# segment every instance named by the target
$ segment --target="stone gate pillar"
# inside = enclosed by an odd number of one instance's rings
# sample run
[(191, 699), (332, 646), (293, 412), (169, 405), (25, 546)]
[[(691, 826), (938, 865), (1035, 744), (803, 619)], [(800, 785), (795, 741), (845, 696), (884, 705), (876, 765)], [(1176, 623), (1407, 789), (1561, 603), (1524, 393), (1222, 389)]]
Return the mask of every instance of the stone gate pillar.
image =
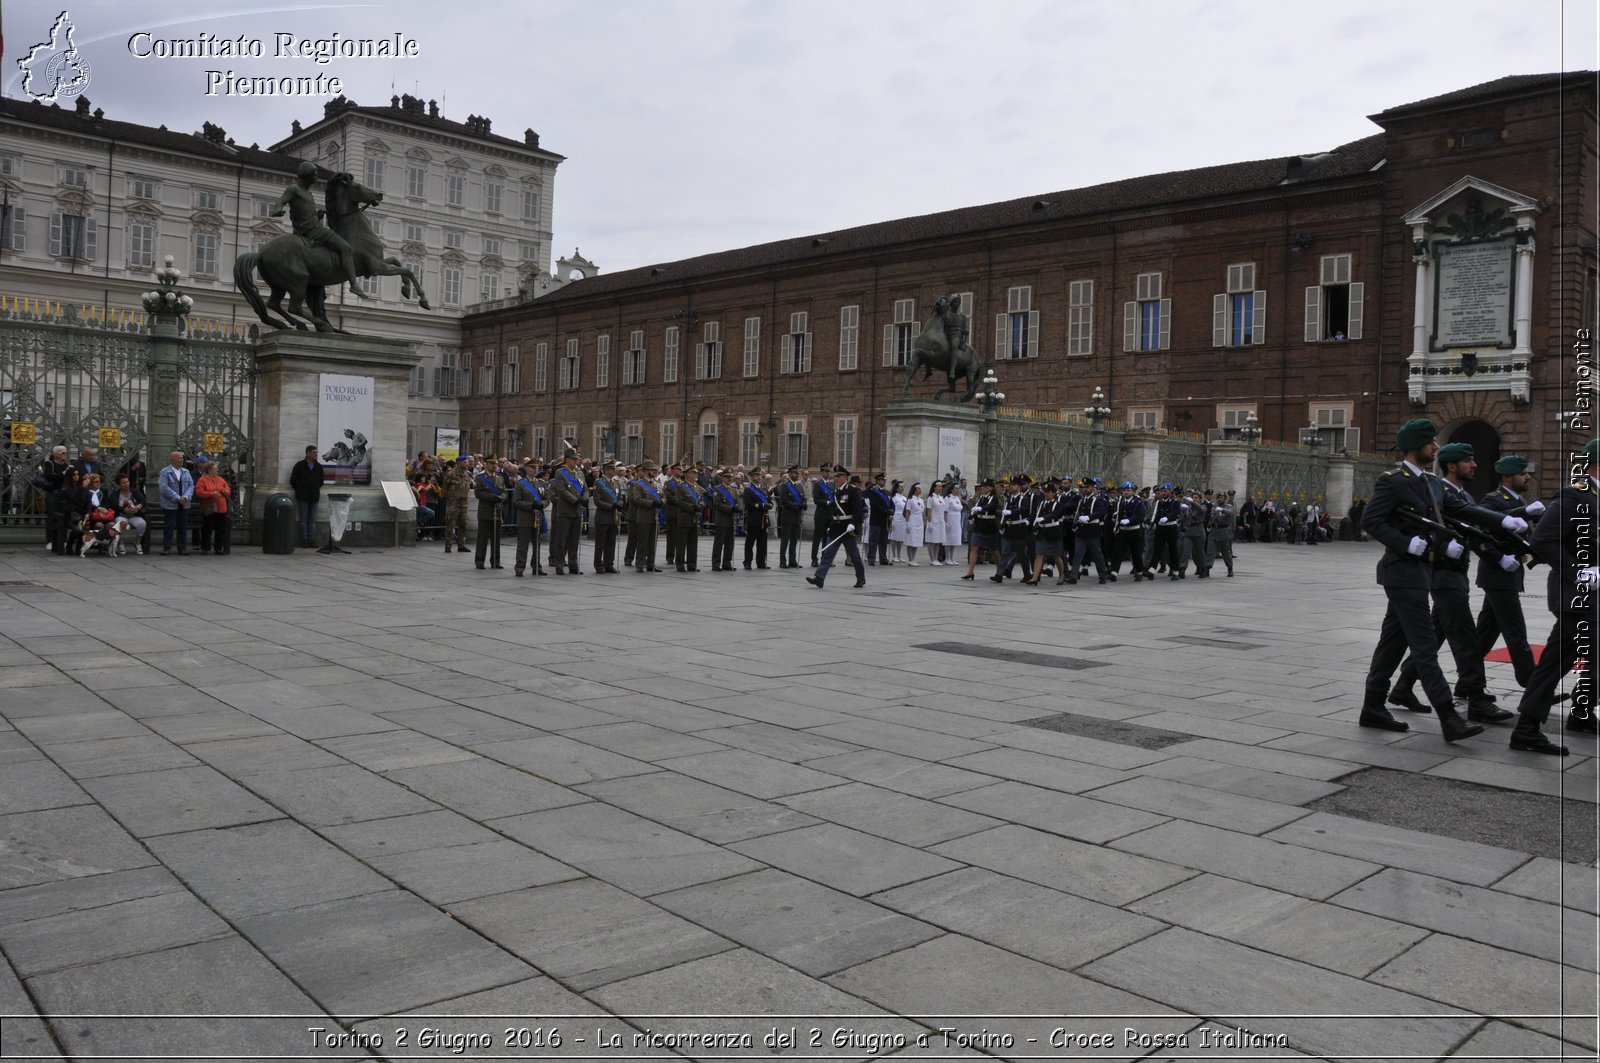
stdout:
[(1347, 515), (1354, 500), (1354, 481), (1356, 462), (1350, 458), (1334, 456), (1328, 462), (1324, 495), (1324, 507), (1334, 522)]
[(1219, 440), (1207, 443), (1208, 475), (1209, 485), (1214, 494), (1225, 494), (1229, 491), (1234, 491), (1239, 499), (1248, 498), (1248, 484), (1249, 444), (1235, 440)]
[(969, 405), (921, 400), (894, 400), (889, 403), (884, 414), (887, 431), (885, 470), (888, 480), (902, 479), (908, 486), (915, 481), (927, 484), (948, 474), (950, 465), (956, 465), (971, 486), (978, 481), (983, 418), (981, 411)]
[(1123, 479), (1133, 481), (1139, 488), (1156, 485), (1160, 467), (1160, 446), (1161, 436), (1153, 432), (1131, 429), (1125, 433), (1121, 470)]
[(166, 315), (152, 315), (151, 334), (151, 390), (147, 422), (146, 463), (154, 476), (159, 469), (166, 466), (171, 452), (178, 448), (180, 425), (180, 332), (178, 318)]

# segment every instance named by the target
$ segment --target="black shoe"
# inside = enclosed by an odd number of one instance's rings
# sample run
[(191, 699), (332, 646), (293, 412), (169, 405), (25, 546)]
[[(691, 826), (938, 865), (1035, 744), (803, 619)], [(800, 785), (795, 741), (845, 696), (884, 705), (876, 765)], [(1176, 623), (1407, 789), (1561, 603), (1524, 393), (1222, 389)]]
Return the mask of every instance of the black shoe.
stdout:
[(744, 570), (749, 571), (752, 567), (751, 563), (747, 562), (743, 566)]
[(1178, 579), (1182, 580), (1187, 578), (1187, 572), (1181, 572), (1178, 575)]
[(1442, 736), (1448, 744), (1483, 733), (1484, 728), (1481, 724), (1471, 723), (1465, 720), (1451, 708), (1435, 709), (1439, 716)]
[(813, 576), (814, 577), (806, 577), (806, 582), (819, 589), (823, 589), (823, 580), (817, 578)]
[(575, 576), (583, 574), (582, 571), (575, 568), (570, 570), (570, 574)]
[(1226, 574), (1228, 578), (1232, 578), (1234, 575), (1234, 571), (1230, 568)]
[(518, 578), (523, 578), (524, 574), (523, 570), (519, 569), (514, 571), (514, 576)]
[(1103, 585), (1108, 581), (1104, 578), (1100, 578), (1098, 581), (1098, 585)]
[(975, 579), (975, 574), (966, 574), (959, 578), (962, 580), (970, 581)]
[(1515, 751), (1524, 751), (1562, 756), (1566, 756), (1569, 752), (1566, 747), (1553, 742), (1540, 731), (1537, 724), (1521, 718), (1513, 731), (1509, 741), (1509, 748)]
[[(483, 564), (475, 564), (475, 568), (479, 570), (483, 570), (487, 567)], [(325, 548), (324, 550), (318, 551), (321, 552), (331, 553), (333, 550)]]
[(761, 564), (756, 566), (758, 570), (769, 570), (771, 566)]
[(1401, 732), (1409, 730), (1409, 725), (1403, 721), (1396, 719), (1381, 705), (1370, 706), (1364, 706), (1358, 721), (1360, 726), (1391, 731)]
[(499, 570), (504, 567), (500, 564), (494, 564), (489, 567), (495, 570)]
[(1117, 577), (1115, 573), (1111, 573), (1101, 582), (1117, 582)]
[(1501, 708), (1493, 702), (1469, 703), (1467, 715), (1468, 720), (1484, 723), (1499, 724), (1509, 724), (1517, 714)]
[(1589, 734), (1596, 734), (1598, 729), (1595, 717), (1591, 715), (1580, 717), (1575, 714), (1569, 714), (1566, 720), (1565, 729), (1570, 732)]
[(1003, 583), (1005, 577), (998, 575), (993, 576), (989, 577), (990, 581), (998, 584)]
[(1176, 581), (1181, 577), (1175, 573), (1173, 574), (1169, 574), (1169, 581)]
[(853, 586), (858, 589), (862, 587), (866, 586), (866, 581), (862, 579), (856, 582)]
[[(324, 546), (316, 551), (317, 553), (330, 555), (335, 552), (331, 546)], [(476, 566), (481, 568), (484, 566)]]
[(1432, 708), (1419, 700), (1413, 691), (1396, 688), (1390, 691), (1386, 703), (1403, 708), (1415, 713), (1428, 714), (1432, 712)]
[(676, 566), (676, 571), (679, 573), (685, 573), (688, 571), (684, 565), (680, 564)]

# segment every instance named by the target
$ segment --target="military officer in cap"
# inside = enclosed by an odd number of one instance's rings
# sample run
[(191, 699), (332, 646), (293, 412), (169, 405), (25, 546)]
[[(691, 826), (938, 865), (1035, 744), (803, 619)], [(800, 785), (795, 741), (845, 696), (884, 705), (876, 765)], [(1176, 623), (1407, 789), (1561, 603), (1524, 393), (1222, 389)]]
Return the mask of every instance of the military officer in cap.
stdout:
[(1235, 492), (1229, 491), (1225, 496), (1219, 495), (1210, 512), (1206, 553), (1206, 562), (1208, 575), (1219, 556), (1225, 562), (1227, 577), (1234, 577), (1234, 556), (1233, 551), (1237, 514), (1235, 506)]
[(475, 555), (475, 568), (486, 569), (486, 559), (490, 567), (497, 569), (502, 567), (500, 559), (500, 540), (501, 508), (504, 498), (500, 479), (492, 463), (473, 477), (473, 492), (478, 504)]
[(993, 553), (999, 551), (1001, 545), (1000, 528), (1002, 502), (994, 480), (986, 479), (978, 484), (977, 493), (970, 512), (969, 570), (960, 579), (973, 581), (981, 555), (986, 552)]
[(1016, 474), (1011, 480), (1001, 510), (1001, 529), (1002, 545), (996, 573), (990, 578), (992, 582), (1000, 583), (1011, 575), (1014, 566), (1020, 563), (1026, 573), (1031, 571), (1033, 550), (1032, 531), (1033, 521), (1037, 514), (1037, 507), (1028, 497), (1029, 478), (1024, 474)]
[(1188, 565), (1192, 559), (1198, 578), (1208, 578), (1209, 567), (1206, 557), (1206, 533), (1207, 505), (1198, 491), (1190, 491), (1180, 504), (1181, 523), (1180, 528), (1181, 533), (1179, 575), (1185, 579)]
[(618, 533), (625, 504), (625, 496), (611, 481), (619, 463), (608, 459), (595, 477), (592, 492), (594, 511), (591, 527), (593, 550), (591, 569), (597, 573), (617, 573), (615, 553)]
[(578, 471), (579, 457), (577, 450), (569, 446), (564, 450), (563, 464), (550, 479), (548, 492), (554, 503), (555, 513), (550, 540), (550, 563), (557, 575), (582, 573), (578, 566), (578, 553), (582, 522), (581, 508), (588, 492)]
[(1404, 423), (1397, 435), (1397, 445), (1404, 458), (1399, 465), (1380, 474), (1362, 520), (1363, 530), (1386, 547), (1377, 567), (1377, 582), (1383, 586), (1389, 603), (1366, 679), (1359, 725), (1393, 731), (1410, 730), (1405, 722), (1395, 719), (1384, 706), (1390, 679), (1409, 648), (1426, 695), (1439, 717), (1443, 736), (1448, 743), (1483, 732), (1483, 725), (1463, 720), (1454, 709), (1451, 691), (1437, 660), (1438, 638), (1427, 603), (1434, 584), (1433, 559), (1451, 553), (1448, 542), (1433, 542), (1406, 526), (1406, 513), (1427, 517), (1437, 514), (1492, 530), (1502, 528), (1517, 535), (1526, 530), (1526, 521), (1475, 506), (1464, 493), (1447, 487), (1425, 470), (1438, 452), (1436, 426), (1421, 417)]
[(804, 512), (808, 505), (799, 465), (791, 465), (786, 471), (785, 478), (774, 491), (778, 510), (779, 551), (780, 557), (779, 568), (798, 568), (797, 555), (797, 545), (801, 535)]
[(460, 553), (466, 553), (467, 506), (472, 493), (472, 474), (465, 462), (448, 461), (444, 477), (446, 554), (450, 553), (453, 547)]
[(1135, 581), (1142, 581), (1148, 574), (1144, 569), (1143, 542), (1146, 508), (1143, 501), (1135, 492), (1135, 484), (1131, 481), (1124, 481), (1120, 486), (1120, 493), (1113, 501), (1111, 511), (1114, 549), (1110, 564), (1113, 573), (1118, 573), (1124, 559), (1129, 560)]
[(820, 547), (832, 537), (830, 530), (830, 522), (837, 511), (835, 504), (835, 488), (830, 484), (825, 465), (819, 469), (819, 475), (812, 486), (813, 518), (813, 532), (811, 544), (811, 565), (817, 566)]
[(1073, 519), (1072, 508), (1060, 497), (1059, 486), (1055, 480), (1047, 480), (1040, 486), (1043, 497), (1033, 520), (1033, 534), (1035, 555), (1031, 576), (1025, 574), (1022, 583), (1038, 586), (1046, 564), (1051, 564), (1058, 570), (1056, 585), (1069, 582), (1069, 559), (1064, 556), (1063, 534), (1067, 523)]
[(546, 503), (542, 492), (534, 481), (538, 464), (529, 458), (521, 467), (521, 474), (512, 489), (517, 541), (514, 568), (514, 576), (522, 577), (526, 568), (531, 567), (535, 575), (542, 576), (547, 573), (539, 564), (539, 541)]
[(1079, 486), (1079, 498), (1073, 519), (1077, 532), (1072, 561), (1072, 571), (1068, 581), (1075, 584), (1082, 575), (1085, 557), (1094, 561), (1099, 584), (1117, 579), (1108, 569), (1102, 547), (1104, 528), (1110, 518), (1111, 510), (1109, 499), (1100, 491), (1101, 482), (1097, 477), (1086, 476), (1081, 479)]
[(744, 512), (745, 540), (743, 565), (746, 570), (751, 569), (753, 559), (756, 567), (763, 570), (768, 569), (767, 558), (772, 506), (772, 499), (768, 491), (759, 484), (755, 476), (751, 476), (742, 486), (740, 497)]
[(1155, 501), (1151, 508), (1151, 517), (1154, 528), (1153, 560), (1166, 568), (1171, 582), (1182, 578), (1179, 560), (1181, 525), (1184, 514), (1181, 502), (1175, 497), (1172, 483), (1163, 482), (1157, 487)]
[(663, 496), (653, 482), (653, 476), (659, 470), (655, 462), (646, 459), (640, 464), (638, 477), (631, 482), (628, 488), (628, 511), (630, 520), (629, 547), (636, 573), (660, 571), (654, 564), (657, 529), (665, 504)]
[(699, 572), (697, 565), (699, 533), (698, 525), (700, 512), (704, 501), (701, 490), (697, 483), (698, 471), (692, 466), (685, 466), (670, 500), (677, 510), (677, 521), (675, 526), (676, 546), (674, 553), (676, 571), (681, 572)]
[(853, 484), (846, 483), (850, 473), (841, 466), (835, 466), (829, 492), (829, 525), (834, 537), (827, 541), (820, 553), (819, 564), (815, 575), (807, 578), (807, 582), (819, 589), (823, 588), (826, 576), (840, 547), (844, 548), (857, 576), (855, 588), (865, 587), (865, 570), (858, 544), (860, 533), (866, 520), (866, 507), (859, 488)]
[[(1476, 633), (1479, 657), (1487, 655), (1503, 634), (1519, 687), (1526, 688), (1535, 665), (1519, 597), (1524, 588), (1524, 568), (1517, 557), (1487, 549), (1480, 552), (1476, 584), (1485, 594), (1476, 623)], [(1480, 499), (1479, 505), (1495, 511), (1515, 515), (1535, 523), (1546, 508), (1543, 502), (1525, 497), (1533, 478), (1527, 459), (1516, 455), (1506, 455), (1496, 462), (1494, 468), (1500, 479), (1500, 485)]]
[(893, 513), (893, 502), (885, 486), (886, 473), (880, 472), (873, 477), (873, 484), (865, 490), (865, 497), (868, 508), (868, 523), (869, 531), (867, 561), (868, 566), (881, 564), (887, 567), (890, 563), (887, 552), (889, 528)]
[(1572, 463), (1581, 472), (1574, 483), (1563, 488), (1546, 508), (1529, 542), (1536, 558), (1550, 567), (1547, 583), (1548, 606), (1557, 619), (1518, 706), (1518, 720), (1510, 739), (1510, 749), (1566, 756), (1567, 748), (1548, 739), (1539, 728), (1547, 720), (1559, 683), (1580, 657), (1586, 662), (1572, 693), (1572, 707), (1565, 724), (1568, 732), (1596, 734), (1595, 631), (1597, 608), (1600, 604), (1600, 573), (1596, 553), (1600, 539), (1600, 437), (1590, 441)]
[(713, 525), (712, 572), (730, 572), (734, 570), (732, 560), (736, 521), (740, 506), (733, 484), (733, 471), (725, 467), (716, 471), (717, 483), (709, 488)]

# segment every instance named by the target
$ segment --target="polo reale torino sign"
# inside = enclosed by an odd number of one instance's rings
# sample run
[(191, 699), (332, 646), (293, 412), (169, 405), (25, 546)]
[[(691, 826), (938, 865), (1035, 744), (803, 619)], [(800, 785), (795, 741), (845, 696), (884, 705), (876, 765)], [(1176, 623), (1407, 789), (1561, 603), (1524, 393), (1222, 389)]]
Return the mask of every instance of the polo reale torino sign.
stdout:
[(338, 374), (319, 374), (318, 430), (317, 445), (327, 482), (352, 485), (370, 485), (372, 481), (371, 454), (370, 450), (374, 419), (375, 378)]

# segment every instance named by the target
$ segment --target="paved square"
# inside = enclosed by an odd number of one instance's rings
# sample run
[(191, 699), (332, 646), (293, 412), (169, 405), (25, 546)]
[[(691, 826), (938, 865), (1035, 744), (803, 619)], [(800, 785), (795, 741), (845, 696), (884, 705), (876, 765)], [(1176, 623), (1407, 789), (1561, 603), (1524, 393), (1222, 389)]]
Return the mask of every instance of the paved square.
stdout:
[[(53, 559), (34, 549), (2, 552), (0, 602), (0, 1049), (37, 1056), (362, 1055), (308, 1042), (307, 1024), (368, 1033), (524, 1026), (563, 1027), (565, 1045), (531, 1055), (717, 1058), (749, 1034), (748, 1055), (1174, 1058), (1591, 1055), (1596, 1046), (1596, 739), (1566, 734), (1566, 760), (1510, 752), (1505, 728), (1450, 746), (1427, 715), (1403, 735), (1356, 727), (1361, 684), (1384, 606), (1370, 545), (1240, 546), (1238, 578), (1044, 589), (957, 580), (960, 569), (872, 568), (865, 593), (780, 571), (510, 580), (434, 550), (289, 557)], [(193, 1034), (170, 1014), (305, 1015), (307, 1020), (220, 1020)], [(1399, 800), (1337, 805), (1376, 771)], [(1548, 627), (1539, 578), (1523, 604), (1532, 631)], [(1490, 686), (1515, 705), (1510, 666), (1489, 664)], [(1527, 816), (1558, 827), (1534, 837)], [(1428, 802), (1403, 800), (1411, 778)]]

